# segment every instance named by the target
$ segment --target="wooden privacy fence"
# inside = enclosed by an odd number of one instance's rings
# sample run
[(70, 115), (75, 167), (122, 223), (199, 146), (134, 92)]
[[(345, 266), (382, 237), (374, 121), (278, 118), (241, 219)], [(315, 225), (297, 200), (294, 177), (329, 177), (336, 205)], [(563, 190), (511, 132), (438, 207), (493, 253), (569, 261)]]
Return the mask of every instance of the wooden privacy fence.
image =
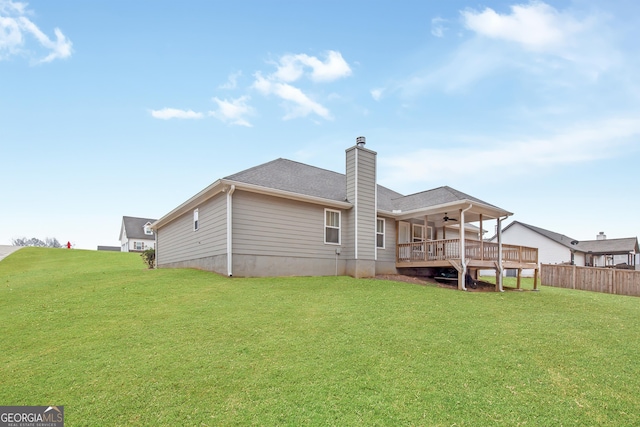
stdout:
[(573, 265), (559, 265), (541, 264), (541, 281), (542, 285), (573, 289), (583, 290), (633, 296), (640, 296), (640, 271), (608, 268), (586, 267), (581, 267)]

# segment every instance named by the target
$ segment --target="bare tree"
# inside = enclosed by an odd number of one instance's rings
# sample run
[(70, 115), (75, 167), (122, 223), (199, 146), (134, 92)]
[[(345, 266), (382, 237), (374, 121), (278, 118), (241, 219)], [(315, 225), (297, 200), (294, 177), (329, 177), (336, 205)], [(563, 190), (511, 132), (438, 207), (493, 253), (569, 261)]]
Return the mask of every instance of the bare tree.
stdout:
[(51, 238), (47, 237), (44, 241), (40, 239), (33, 237), (29, 239), (25, 237), (19, 238), (12, 239), (12, 246), (23, 246), (40, 247), (61, 248), (62, 246), (56, 238)]

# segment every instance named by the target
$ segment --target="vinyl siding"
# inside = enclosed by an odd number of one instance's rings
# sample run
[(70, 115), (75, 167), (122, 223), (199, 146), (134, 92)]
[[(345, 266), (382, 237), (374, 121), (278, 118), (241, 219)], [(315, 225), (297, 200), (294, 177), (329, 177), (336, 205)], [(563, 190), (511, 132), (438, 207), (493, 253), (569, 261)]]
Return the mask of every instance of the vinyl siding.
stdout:
[[(306, 258), (334, 259), (336, 255), (335, 250), (341, 246), (324, 243), (324, 206), (306, 203), (264, 195), (236, 190), (233, 196), (233, 240), (232, 245), (234, 255), (246, 255)], [(344, 222), (345, 212), (341, 210), (341, 233), (344, 240)]]
[(199, 227), (198, 231), (193, 231), (193, 209), (161, 228), (157, 231), (158, 245), (158, 265), (180, 262), (226, 254), (226, 194), (220, 194), (198, 206), (199, 216)]
[[(518, 224), (514, 224), (502, 233), (502, 243), (532, 247), (538, 248), (538, 256), (540, 264), (557, 264), (565, 262), (570, 262), (571, 258), (571, 254), (570, 249), (544, 236)], [(497, 238), (493, 241), (497, 241)]]
[[(355, 209), (350, 209), (344, 216), (343, 226), (344, 224), (343, 237), (344, 257), (351, 259), (355, 257)], [(346, 151), (346, 191), (347, 199), (350, 203), (355, 204), (355, 174), (356, 170), (355, 163), (355, 149), (351, 149)]]
[(375, 254), (376, 219), (375, 192), (376, 183), (375, 156), (365, 151), (359, 151), (358, 180), (358, 259), (374, 259)]
[[(348, 219), (347, 239), (345, 243), (350, 258), (355, 257), (355, 246), (357, 241), (357, 259), (366, 260), (375, 260), (376, 210), (376, 154), (368, 150), (354, 147), (346, 151), (346, 175), (347, 197), (350, 202), (358, 206), (349, 212)], [(357, 222), (357, 240), (356, 238), (356, 221)]]
[(383, 249), (377, 248), (377, 261), (394, 262), (395, 264), (396, 248), (396, 224), (395, 220), (389, 218), (385, 218), (385, 248)]

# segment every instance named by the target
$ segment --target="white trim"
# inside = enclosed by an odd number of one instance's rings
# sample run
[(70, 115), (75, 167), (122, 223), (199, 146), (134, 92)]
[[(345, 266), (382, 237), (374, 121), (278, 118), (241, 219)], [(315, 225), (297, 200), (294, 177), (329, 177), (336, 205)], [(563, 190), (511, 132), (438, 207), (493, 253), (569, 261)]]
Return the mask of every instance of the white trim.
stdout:
[(358, 148), (356, 148), (354, 152), (355, 159), (354, 160), (354, 169), (355, 184), (354, 188), (355, 192), (354, 199), (354, 257), (357, 261), (358, 257), (358, 203), (359, 205), (358, 196)]
[[(378, 204), (378, 200), (377, 169), (377, 153), (374, 158), (374, 165), (373, 163), (374, 171), (374, 214), (375, 219), (376, 229), (377, 231), (377, 222), (378, 218), (377, 213)], [(381, 249), (386, 249), (386, 221), (384, 221), (384, 218), (382, 218), (384, 223), (383, 226), (384, 227), (383, 232), (383, 246)], [(375, 248), (374, 255), (374, 260), (377, 261), (377, 237), (374, 243)]]
[(344, 201), (337, 201), (314, 196), (309, 196), (282, 190), (268, 188), (256, 185), (227, 180), (220, 179), (204, 189), (152, 224), (152, 229), (156, 230), (187, 212), (225, 190), (228, 186), (233, 186), (240, 190), (279, 197), (300, 201), (334, 207), (340, 209), (349, 209), (353, 207), (351, 203)]
[[(380, 249), (386, 249), (386, 222), (385, 218), (376, 217), (376, 237), (375, 241), (376, 249), (376, 258), (377, 256), (377, 250)], [(379, 233), (382, 235), (382, 245), (380, 248), (377, 243)], [(377, 228), (378, 221), (382, 221), (382, 232), (380, 233), (378, 231), (378, 226)]]
[[(341, 216), (342, 212), (338, 210), (331, 209), (325, 208), (324, 211), (324, 219), (323, 221), (324, 225), (323, 229), (324, 239), (324, 244), (335, 245), (341, 245), (341, 224), (342, 226)], [(338, 228), (338, 242), (327, 242), (327, 228), (329, 227), (327, 224), (327, 212), (333, 212), (338, 214), (338, 227), (330, 226), (332, 228)]]
[(232, 196), (235, 190), (235, 185), (231, 185), (227, 193), (227, 200), (226, 198), (227, 206), (227, 273), (230, 278), (232, 275), (233, 262), (232, 247), (232, 209), (233, 205), (232, 200)]
[(198, 231), (200, 227), (199, 220), (199, 212), (198, 208), (197, 208), (193, 210), (193, 231)]
[(412, 222), (411, 227), (411, 242), (414, 243), (416, 238), (415, 231), (416, 229), (420, 229), (422, 230), (421, 234), (421, 238), (420, 242), (424, 242), (427, 239), (425, 235), (426, 231), (425, 226), (421, 224), (413, 224)]

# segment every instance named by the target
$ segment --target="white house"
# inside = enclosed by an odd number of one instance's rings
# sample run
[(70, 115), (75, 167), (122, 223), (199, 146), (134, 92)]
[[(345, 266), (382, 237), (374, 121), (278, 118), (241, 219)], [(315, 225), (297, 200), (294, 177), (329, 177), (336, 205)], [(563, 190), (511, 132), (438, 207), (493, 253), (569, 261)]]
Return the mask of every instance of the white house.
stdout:
[[(637, 237), (630, 238), (608, 239), (602, 231), (597, 235), (595, 240), (580, 241), (562, 234), (517, 221), (513, 221), (502, 230), (502, 244), (531, 246), (538, 248), (539, 264), (572, 264), (580, 266), (588, 266), (601, 267), (625, 264), (630, 267), (637, 269), (636, 256), (639, 252)], [(496, 237), (490, 240), (495, 241)]]
[(141, 252), (147, 249), (155, 248), (155, 234), (151, 227), (151, 225), (157, 220), (155, 219), (143, 218), (123, 216), (120, 234), (121, 250), (123, 252)]

